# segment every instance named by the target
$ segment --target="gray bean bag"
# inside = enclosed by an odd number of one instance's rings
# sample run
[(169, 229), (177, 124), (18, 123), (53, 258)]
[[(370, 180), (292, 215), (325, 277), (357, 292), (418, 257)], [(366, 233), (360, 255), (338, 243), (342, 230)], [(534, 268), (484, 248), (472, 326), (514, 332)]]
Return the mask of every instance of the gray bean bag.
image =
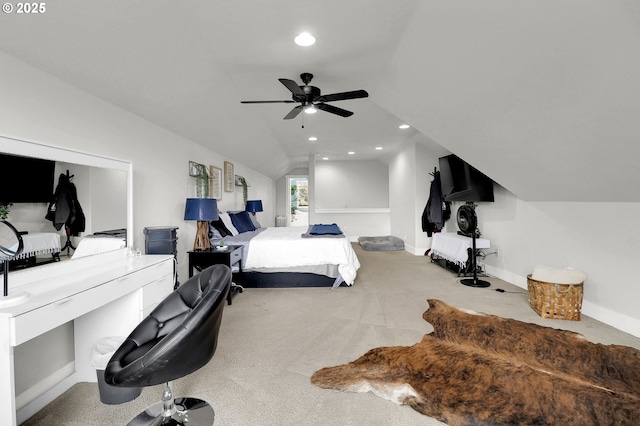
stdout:
[(404, 250), (404, 244), (403, 240), (397, 237), (391, 236), (378, 236), (374, 237), (359, 237), (358, 240), (359, 243), (363, 249), (371, 251), (383, 251)]

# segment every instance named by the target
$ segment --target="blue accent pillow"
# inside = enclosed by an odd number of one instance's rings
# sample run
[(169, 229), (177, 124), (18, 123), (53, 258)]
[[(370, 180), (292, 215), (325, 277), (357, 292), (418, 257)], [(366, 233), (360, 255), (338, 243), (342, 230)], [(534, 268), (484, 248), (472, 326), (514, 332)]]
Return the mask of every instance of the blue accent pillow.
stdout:
[(252, 222), (248, 212), (243, 211), (236, 213), (230, 213), (229, 215), (233, 224), (233, 226), (237, 229), (239, 233), (245, 233), (243, 232), (253, 231), (256, 229)]
[(313, 225), (309, 233), (313, 235), (340, 235), (343, 233), (337, 224), (333, 223), (334, 224), (317, 224)]

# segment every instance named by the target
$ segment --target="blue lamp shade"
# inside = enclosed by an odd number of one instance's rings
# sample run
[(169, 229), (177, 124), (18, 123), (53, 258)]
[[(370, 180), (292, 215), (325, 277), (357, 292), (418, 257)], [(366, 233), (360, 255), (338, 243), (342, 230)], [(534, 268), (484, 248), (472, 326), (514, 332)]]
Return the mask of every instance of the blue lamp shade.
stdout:
[(246, 208), (245, 210), (252, 213), (261, 212), (263, 211), (262, 201), (260, 200), (248, 200), (246, 204)]
[(213, 221), (218, 219), (217, 199), (208, 198), (188, 198), (186, 202), (184, 220), (207, 221)]

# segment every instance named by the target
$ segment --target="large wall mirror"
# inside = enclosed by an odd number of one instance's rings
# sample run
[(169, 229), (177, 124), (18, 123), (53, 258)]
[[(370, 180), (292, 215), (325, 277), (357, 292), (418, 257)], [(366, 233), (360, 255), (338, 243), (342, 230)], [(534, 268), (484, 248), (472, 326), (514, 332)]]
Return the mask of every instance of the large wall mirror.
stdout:
[[(61, 173), (73, 176), (72, 181), (77, 191), (77, 197), (85, 217), (85, 231), (71, 238), (74, 245), (91, 234), (118, 229), (126, 229), (126, 244), (131, 247), (133, 234), (132, 185), (132, 162), (120, 160), (41, 143), (0, 136), (0, 153), (30, 159), (42, 159), (55, 162), (53, 189), (58, 185)], [(41, 202), (15, 202), (11, 207), (7, 220), (20, 231), (32, 233), (59, 233), (61, 237), (61, 246), (65, 245), (67, 238), (65, 227), (57, 231), (52, 221), (46, 219), (48, 203)], [(36, 176), (31, 170), (18, 170), (9, 175), (3, 173), (3, 186), (8, 185), (22, 187), (21, 183)], [(63, 255), (70, 250), (63, 250)]]
[[(89, 235), (106, 230), (125, 228), (127, 245), (133, 247), (132, 162), (120, 160), (41, 143), (0, 136), (0, 153), (30, 159), (43, 159), (55, 162), (53, 189), (57, 186), (60, 174), (69, 172), (77, 189), (79, 202), (85, 215), (85, 231), (72, 239), (78, 247), (83, 240), (90, 240)], [(39, 395), (51, 386), (50, 378), (63, 378), (73, 373), (74, 349), (74, 323), (69, 322), (15, 347), (14, 358), (15, 386), (18, 423), (27, 417), (35, 394)], [(11, 270), (8, 275), (8, 297), (0, 296), (0, 309), (12, 309), (14, 305), (29, 299), (29, 283), (46, 279), (54, 288), (56, 276), (68, 276), (76, 271), (99, 263), (101, 254), (92, 254), (80, 258), (61, 256), (61, 261)], [(36, 234), (59, 233), (62, 246), (66, 240), (65, 227), (57, 231), (52, 222), (45, 218), (48, 206), (42, 197), (28, 196), (11, 206), (7, 220), (19, 231)], [(18, 169), (9, 174), (3, 169), (0, 198), (8, 196), (9, 189), (29, 187), (25, 182), (38, 176), (33, 170), (22, 170)], [(74, 256), (78, 252), (71, 250)]]

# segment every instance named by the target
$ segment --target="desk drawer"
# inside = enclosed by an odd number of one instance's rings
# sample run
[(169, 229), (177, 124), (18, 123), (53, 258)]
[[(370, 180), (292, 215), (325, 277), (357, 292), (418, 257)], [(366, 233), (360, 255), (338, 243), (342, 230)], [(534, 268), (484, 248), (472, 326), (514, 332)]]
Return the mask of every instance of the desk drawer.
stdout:
[(155, 307), (161, 301), (169, 295), (173, 290), (174, 283), (173, 282), (173, 274), (169, 274), (150, 283), (143, 287), (143, 293), (141, 310), (144, 311), (151, 307)]
[(148, 267), (143, 270), (143, 277), (144, 283), (150, 283), (168, 274), (173, 275), (173, 258)]
[(11, 345), (18, 345), (58, 326), (75, 319), (104, 305), (138, 289), (141, 285), (142, 274), (134, 273), (95, 287), (91, 289), (43, 306), (12, 318), (14, 340)]
[(240, 250), (234, 250), (230, 255), (230, 265), (228, 266), (231, 266), (241, 261), (242, 255), (242, 251)]

